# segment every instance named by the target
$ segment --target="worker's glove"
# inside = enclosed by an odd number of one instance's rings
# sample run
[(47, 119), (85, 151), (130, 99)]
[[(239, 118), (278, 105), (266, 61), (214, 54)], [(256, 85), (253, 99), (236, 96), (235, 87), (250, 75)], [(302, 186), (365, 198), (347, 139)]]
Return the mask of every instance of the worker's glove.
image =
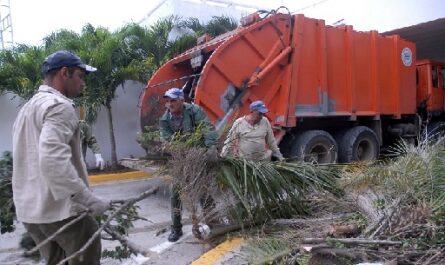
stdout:
[(110, 203), (102, 200), (94, 196), (92, 192), (87, 188), (86, 188), (82, 191), (77, 193), (72, 196), (72, 201), (73, 201), (80, 204), (85, 207), (90, 211), (93, 216), (99, 216), (104, 212), (110, 208)]
[(97, 153), (98, 154), (95, 154), (96, 163), (96, 167), (98, 167), (101, 169), (99, 170), (103, 170), (105, 165), (105, 162), (102, 157), (101, 154)]

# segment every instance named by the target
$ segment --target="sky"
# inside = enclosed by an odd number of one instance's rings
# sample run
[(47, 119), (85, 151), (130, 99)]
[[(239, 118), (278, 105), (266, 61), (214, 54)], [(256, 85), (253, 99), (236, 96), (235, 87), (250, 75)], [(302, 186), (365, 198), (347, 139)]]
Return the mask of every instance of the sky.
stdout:
[[(90, 23), (94, 26), (104, 26), (111, 30), (115, 30), (129, 22), (138, 22), (153, 8), (162, 0), (127, 0), (123, 1), (111, 0), (78, 0), (74, 1), (52, 0), (0, 0), (0, 4), (10, 2), (14, 42), (35, 45), (42, 44), (41, 40), (50, 33), (63, 28), (79, 32), (86, 23)], [(275, 8), (281, 5), (287, 6), (293, 12), (302, 13), (309, 17), (324, 19), (328, 25), (340, 20), (345, 24), (352, 25), (355, 29), (360, 31), (377, 30), (381, 32), (412, 25), (445, 17), (445, 9), (442, 0), (301, 0), (232, 0), (232, 2), (243, 3), (250, 5), (260, 5), (266, 8)], [(4, 14), (1, 8), (0, 13)]]

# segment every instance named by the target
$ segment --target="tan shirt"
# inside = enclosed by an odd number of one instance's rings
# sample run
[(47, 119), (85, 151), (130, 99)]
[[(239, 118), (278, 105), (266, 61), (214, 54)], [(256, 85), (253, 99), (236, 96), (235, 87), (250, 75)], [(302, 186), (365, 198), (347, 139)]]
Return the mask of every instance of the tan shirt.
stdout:
[(71, 100), (50, 86), (42, 85), (34, 96), (23, 106), (18, 115), (13, 126), (13, 175), (12, 179), (13, 197), (18, 220), (27, 223), (50, 223), (62, 220), (77, 214), (83, 208), (71, 200), (71, 195), (83, 190), (88, 186), (86, 168), (82, 158), (78, 120)]
[(227, 139), (225, 140), (221, 155), (225, 156), (229, 155), (234, 156), (243, 157), (247, 159), (257, 161), (270, 159), (271, 152), (266, 149), (267, 145), (274, 156), (281, 158), (283, 157), (276, 143), (270, 123), (266, 117), (263, 117), (256, 125), (251, 125), (245, 117), (238, 118), (234, 123), (228, 134)]

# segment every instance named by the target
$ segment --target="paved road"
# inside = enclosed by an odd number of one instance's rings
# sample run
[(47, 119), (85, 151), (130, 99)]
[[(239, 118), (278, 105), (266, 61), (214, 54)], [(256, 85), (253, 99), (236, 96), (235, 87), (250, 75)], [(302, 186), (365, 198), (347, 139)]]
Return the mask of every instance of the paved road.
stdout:
[[(147, 218), (150, 221), (139, 221), (135, 222), (135, 227), (129, 231), (129, 239), (146, 249), (159, 253), (150, 259), (139, 259), (134, 258), (121, 261), (109, 259), (104, 259), (102, 263), (106, 265), (123, 264), (129, 265), (144, 264), (175, 264), (179, 265), (184, 264), (188, 264), (199, 257), (212, 247), (202, 243), (195, 239), (191, 233), (191, 225), (184, 225), (184, 231), (185, 235), (180, 241), (173, 244), (167, 241), (167, 237), (169, 233), (170, 217), (169, 186), (162, 180), (158, 178), (134, 181), (118, 182), (106, 184), (97, 184), (92, 187), (95, 194), (100, 197), (106, 199), (127, 199), (135, 196), (154, 186), (159, 186), (159, 190), (156, 194), (149, 197), (138, 203), (140, 216)], [(17, 230), (13, 233), (0, 235), (0, 264), (19, 264), (23, 265), (30, 264), (44, 264), (21, 257), (21, 251), (18, 247), (20, 236), (24, 231), (23, 225), (17, 223)], [(117, 242), (103, 241), (103, 248), (108, 249), (113, 249)], [(188, 216), (185, 212), (184, 217)]]

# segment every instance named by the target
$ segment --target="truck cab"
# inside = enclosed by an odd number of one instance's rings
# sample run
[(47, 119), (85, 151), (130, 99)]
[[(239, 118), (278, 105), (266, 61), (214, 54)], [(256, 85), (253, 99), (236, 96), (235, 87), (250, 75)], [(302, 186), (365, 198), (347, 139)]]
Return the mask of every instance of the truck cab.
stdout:
[(418, 108), (422, 110), (423, 113), (428, 115), (429, 119), (434, 117), (441, 116), (445, 108), (445, 81), (444, 77), (445, 73), (445, 64), (437, 61), (429, 60), (419, 60), (416, 65), (417, 69), (416, 74), (417, 100), (418, 104)]

